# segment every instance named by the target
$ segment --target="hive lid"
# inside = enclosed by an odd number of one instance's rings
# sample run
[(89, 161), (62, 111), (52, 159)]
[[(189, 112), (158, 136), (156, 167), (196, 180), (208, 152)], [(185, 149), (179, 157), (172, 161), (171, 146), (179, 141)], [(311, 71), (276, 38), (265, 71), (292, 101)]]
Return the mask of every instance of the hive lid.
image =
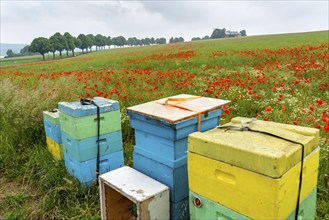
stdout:
[[(58, 105), (59, 110), (63, 113), (69, 115), (73, 117), (79, 117), (96, 114), (97, 110), (96, 106), (92, 105), (83, 105), (79, 102), (59, 102)], [(95, 97), (92, 99), (100, 108), (100, 113), (102, 113), (119, 110), (119, 105), (118, 101), (113, 100), (100, 97)]]
[(211, 98), (195, 96), (191, 95), (183, 94), (173, 96), (168, 98), (172, 99), (176, 99), (180, 101), (169, 101), (169, 106), (164, 103), (169, 99), (167, 98), (161, 99), (154, 101), (134, 106), (127, 108), (127, 111), (141, 114), (147, 116), (161, 119), (170, 123), (174, 123), (191, 118), (196, 116), (198, 112), (204, 113), (219, 109), (226, 104), (230, 102), (227, 100), (223, 100)]
[(52, 109), (45, 111), (43, 111), (43, 115), (44, 119), (50, 121), (52, 123), (58, 125), (56, 124), (60, 124), (59, 119), (59, 110), (55, 108), (56, 109)]
[[(216, 128), (202, 133), (196, 132), (188, 136), (188, 150), (195, 153), (217, 160), (268, 176), (275, 178), (280, 177), (295, 165), (301, 161), (301, 145), (292, 143), (281, 139), (264, 134), (247, 131), (228, 130)], [(304, 157), (314, 150), (319, 145), (319, 130), (317, 129), (304, 127), (257, 120), (246, 125), (254, 130), (264, 131), (291, 140), (302, 143), (305, 146)], [(246, 118), (238, 117), (232, 119), (230, 123), (223, 126), (231, 125), (240, 127), (242, 122), (250, 121), (252, 119)]]

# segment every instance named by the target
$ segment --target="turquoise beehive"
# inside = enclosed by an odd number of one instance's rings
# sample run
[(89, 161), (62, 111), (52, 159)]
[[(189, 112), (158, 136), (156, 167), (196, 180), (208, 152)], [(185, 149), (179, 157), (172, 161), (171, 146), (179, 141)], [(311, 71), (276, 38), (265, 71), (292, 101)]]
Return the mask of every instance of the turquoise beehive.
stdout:
[(61, 129), (64, 152), (64, 159), (66, 168), (68, 172), (79, 180), (82, 184), (89, 185), (96, 179), (96, 169), (98, 146), (98, 139), (99, 141), (99, 153), (100, 157), (99, 164), (99, 173), (101, 174), (123, 166), (124, 162), (122, 144), (121, 119), (120, 117), (119, 102), (99, 97), (96, 97), (91, 100), (99, 107), (99, 122), (100, 128), (98, 132), (98, 124), (97, 107), (94, 105), (86, 103), (74, 102), (59, 102)]

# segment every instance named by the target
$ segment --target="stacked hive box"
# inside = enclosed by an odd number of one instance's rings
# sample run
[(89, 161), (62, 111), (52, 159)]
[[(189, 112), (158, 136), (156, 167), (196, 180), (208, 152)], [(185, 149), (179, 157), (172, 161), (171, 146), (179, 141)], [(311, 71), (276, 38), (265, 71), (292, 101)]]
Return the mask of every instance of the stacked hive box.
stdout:
[(48, 148), (48, 149), (53, 156), (58, 160), (63, 160), (63, 150), (61, 132), (59, 116), (59, 112), (57, 108), (52, 110), (46, 111), (43, 112), (44, 121), (44, 125), (46, 136), (46, 140)]
[[(97, 113), (97, 108), (93, 105), (83, 105), (79, 102), (59, 102), (61, 130), (64, 149), (64, 155), (65, 165), (69, 173), (76, 177), (82, 184), (90, 185), (96, 176), (97, 150), (98, 146), (97, 142), (98, 138)], [(101, 174), (120, 167), (124, 165), (122, 146), (121, 120), (118, 102), (100, 97), (96, 97), (92, 100), (100, 107), (100, 129), (99, 146), (100, 150), (99, 171)]]
[[(197, 132), (189, 135), (188, 171), (190, 194), (190, 212), (193, 219), (205, 215), (210, 218), (235, 219), (294, 219), (298, 196), (300, 172), (301, 170), (302, 146), (267, 134), (255, 132), (220, 129), (216, 128), (203, 133)], [(300, 196), (299, 218), (315, 219), (316, 190), (319, 158), (319, 131), (315, 129), (262, 121), (255, 121), (248, 124), (251, 129), (266, 132), (300, 143), (304, 145), (304, 155), (302, 174), (302, 184)], [(251, 119), (237, 117), (224, 126), (240, 127), (241, 123)]]
[[(170, 188), (171, 214), (170, 212), (171, 219), (189, 219), (188, 198), (187, 161), (187, 135), (198, 130), (198, 117), (196, 112), (200, 112), (200, 131), (206, 131), (218, 125), (224, 104), (228, 103), (228, 101), (181, 94), (167, 99), (163, 99), (131, 107), (127, 109), (130, 119), (131, 127), (135, 129), (135, 144), (133, 156), (134, 168), (166, 185)], [(169, 99), (169, 103), (165, 104)]]

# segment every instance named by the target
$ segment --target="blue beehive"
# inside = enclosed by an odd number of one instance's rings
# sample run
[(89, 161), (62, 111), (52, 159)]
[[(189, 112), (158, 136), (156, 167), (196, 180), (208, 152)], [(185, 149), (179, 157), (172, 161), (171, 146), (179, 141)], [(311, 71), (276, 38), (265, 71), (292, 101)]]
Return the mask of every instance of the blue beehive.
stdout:
[[(80, 162), (76, 160), (69, 154), (65, 152), (64, 151), (64, 155), (65, 165), (67, 170), (70, 174), (74, 176), (82, 183), (89, 186), (95, 179), (96, 175), (96, 158), (87, 161), (81, 162)], [(120, 151), (109, 154), (100, 157), (100, 173), (102, 174), (118, 168), (123, 166), (124, 162), (123, 153), (123, 151)]]
[(46, 119), (44, 119), (44, 125), (46, 136), (50, 137), (53, 140), (57, 143), (60, 144), (62, 143), (61, 130), (60, 125), (58, 124), (54, 124)]
[[(230, 101), (187, 95), (180, 95), (143, 104), (131, 107), (127, 109), (130, 119), (131, 127), (135, 129), (135, 141), (136, 143), (134, 151), (134, 168), (170, 187), (171, 215), (171, 219), (180, 219), (179, 214), (181, 209), (181, 204), (188, 204), (187, 162), (187, 135), (198, 130), (205, 131), (213, 128), (219, 124), (219, 118), (222, 113), (223, 105)], [(186, 215), (181, 215), (188, 219), (188, 210)]]
[[(62, 137), (63, 141), (65, 165), (69, 173), (76, 177), (81, 183), (88, 185), (95, 179), (96, 175), (97, 147), (98, 149), (97, 107), (93, 105), (83, 105), (79, 102), (60, 102), (58, 105), (61, 112), (60, 116)], [(121, 120), (120, 116), (119, 103), (116, 101), (98, 97), (93, 98), (93, 100), (99, 107), (100, 111), (100, 129), (99, 144), (100, 154), (99, 173), (101, 174), (115, 169), (124, 165), (122, 146)]]
[[(80, 102), (59, 102), (58, 105), (59, 110), (63, 113), (69, 115), (73, 117), (80, 117), (97, 114), (96, 113), (96, 107), (93, 105), (83, 105), (82, 106)], [(104, 113), (119, 110), (119, 105), (118, 101), (108, 99), (100, 97), (95, 97), (92, 99), (100, 108), (100, 113)]]

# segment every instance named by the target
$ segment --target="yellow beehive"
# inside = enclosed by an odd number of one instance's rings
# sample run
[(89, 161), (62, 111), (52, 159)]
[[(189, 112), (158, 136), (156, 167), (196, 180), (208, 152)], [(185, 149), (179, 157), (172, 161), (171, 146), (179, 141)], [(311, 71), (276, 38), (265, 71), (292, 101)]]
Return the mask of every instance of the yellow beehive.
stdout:
[(51, 137), (46, 136), (46, 140), (48, 149), (53, 156), (58, 160), (63, 160), (64, 156), (63, 148), (62, 144), (59, 144), (55, 141), (50, 138)]
[[(240, 131), (220, 129), (214, 129), (204, 133), (196, 132), (189, 136), (188, 170), (189, 188), (194, 192), (253, 219), (285, 219), (296, 208), (298, 193), (301, 158), (301, 145), (292, 143), (272, 136), (248, 131)], [(316, 187), (319, 161), (319, 151), (317, 147), (319, 142), (319, 131), (315, 129), (261, 121), (257, 121), (247, 124), (251, 129), (268, 132), (304, 144), (305, 148), (305, 155), (303, 169), (303, 181), (300, 202)], [(227, 125), (240, 127), (242, 121), (250, 121), (249, 118), (235, 118)]]

